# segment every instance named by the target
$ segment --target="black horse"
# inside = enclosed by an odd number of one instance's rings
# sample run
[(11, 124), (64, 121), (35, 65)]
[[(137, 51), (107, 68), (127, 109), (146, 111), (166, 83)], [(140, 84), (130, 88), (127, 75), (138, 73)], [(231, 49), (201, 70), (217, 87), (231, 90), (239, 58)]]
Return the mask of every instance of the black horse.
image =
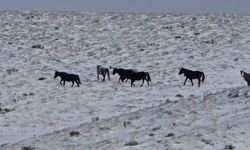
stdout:
[(114, 68), (113, 71), (113, 75), (115, 75), (117, 73), (120, 77), (118, 81), (118, 82), (122, 81), (120, 82), (124, 82), (125, 79), (129, 79), (132, 74), (133, 74), (135, 70), (129, 69), (118, 68)]
[(149, 73), (147, 72), (134, 72), (131, 74), (130, 75), (128, 78), (131, 80), (131, 88), (134, 84), (133, 85), (134, 81), (138, 80), (142, 80), (141, 88), (143, 86), (144, 82), (144, 80), (146, 80), (149, 86), (149, 81), (151, 81), (151, 78)]
[(200, 85), (200, 81), (204, 82), (205, 78), (205, 74), (202, 72), (198, 71), (194, 71), (183, 68), (181, 68), (179, 72), (179, 75), (184, 74), (186, 77), (184, 84), (185, 85), (188, 78), (191, 82), (193, 87), (193, 83), (192, 79), (198, 79), (199, 83), (198, 81), (198, 88)]
[[(57, 78), (57, 76), (61, 77), (60, 85), (61, 84), (63, 86), (65, 86), (65, 81), (70, 82), (72, 82), (72, 87), (74, 86), (74, 82), (76, 82), (77, 86), (78, 86), (78, 88), (81, 83), (79, 76), (75, 74), (69, 74), (65, 72), (63, 72), (55, 71), (54, 79), (55, 78)], [(62, 83), (63, 81), (63, 85)]]
[(247, 73), (243, 71), (240, 71), (241, 75), (247, 83), (248, 86), (250, 86), (250, 73)]

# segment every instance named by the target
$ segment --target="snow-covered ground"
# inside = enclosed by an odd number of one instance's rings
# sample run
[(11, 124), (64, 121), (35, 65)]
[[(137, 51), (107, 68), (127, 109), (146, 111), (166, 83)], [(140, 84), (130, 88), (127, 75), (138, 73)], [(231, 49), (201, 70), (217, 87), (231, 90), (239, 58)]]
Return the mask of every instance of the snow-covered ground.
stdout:
[[(248, 104), (250, 92), (240, 74), (240, 69), (250, 73), (250, 15), (204, 15), (168, 14), (129, 14), (108, 13), (48, 12), (19, 12), (1, 11), (0, 16), (0, 78), (0, 98), (1, 108), (10, 110), (10, 112), (0, 111), (0, 150), (20, 149), (24, 146), (33, 146), (39, 149), (139, 149), (219, 149), (235, 147), (241, 149), (248, 149), (250, 110)], [(140, 87), (141, 82), (137, 81), (136, 86), (131, 88), (129, 83), (118, 83), (118, 76), (111, 75), (111, 81), (102, 82), (96, 80), (96, 65), (129, 68), (150, 72), (153, 84)], [(184, 77), (178, 75), (179, 69), (182, 67), (205, 72), (206, 78), (198, 89), (197, 83), (192, 87), (189, 81), (183, 87)], [(71, 83), (66, 83), (65, 87), (60, 86), (59, 79), (54, 79), (55, 70), (78, 74), (82, 82), (82, 86), (70, 88)], [(137, 141), (139, 145), (131, 147), (124, 145), (131, 140)], [(69, 132), (73, 130), (79, 131), (80, 135), (76, 137), (69, 136)], [(93, 121), (98, 117), (99, 121)]]

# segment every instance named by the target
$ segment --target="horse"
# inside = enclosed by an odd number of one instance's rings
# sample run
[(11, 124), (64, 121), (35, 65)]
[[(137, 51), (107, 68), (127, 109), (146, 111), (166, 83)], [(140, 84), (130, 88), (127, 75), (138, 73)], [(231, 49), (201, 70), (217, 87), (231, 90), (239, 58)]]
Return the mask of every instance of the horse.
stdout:
[(107, 68), (102, 67), (101, 65), (97, 65), (97, 78), (99, 81), (99, 75), (101, 74), (103, 76), (103, 80), (101, 81), (105, 81), (105, 77), (107, 73), (108, 76), (109, 81), (110, 79), (109, 69)]
[(130, 74), (129, 78), (131, 81), (131, 88), (134, 84), (133, 83), (137, 80), (142, 80), (141, 88), (143, 86), (144, 82), (144, 80), (146, 80), (149, 86), (149, 80), (151, 83), (151, 78), (149, 73), (147, 72), (132, 72), (134, 73)]
[(241, 75), (247, 83), (248, 86), (250, 86), (250, 73), (247, 73), (241, 70), (240, 73)]
[[(74, 81), (76, 83), (78, 87), (79, 87), (79, 86), (81, 83), (79, 76), (75, 74), (69, 74), (65, 72), (63, 72), (55, 71), (54, 79), (55, 77), (56, 79), (58, 75), (61, 79), (60, 84), (63, 86), (65, 86), (65, 81), (70, 82), (72, 82), (72, 86), (71, 87), (75, 86), (74, 85)], [(62, 83), (63, 81), (63, 85)]]
[(192, 79), (198, 79), (198, 88), (200, 85), (200, 81), (204, 82), (205, 78), (205, 74), (202, 72), (198, 71), (194, 71), (183, 68), (181, 68), (179, 72), (179, 75), (184, 74), (185, 77), (186, 75), (186, 78), (184, 84), (185, 85), (188, 78), (191, 82), (192, 84), (193, 87), (193, 83)]
[(131, 75), (132, 74), (133, 74), (135, 70), (131, 69), (116, 68), (114, 68), (113, 71), (113, 75), (115, 75), (117, 73), (120, 77), (118, 81), (118, 82), (122, 81), (120, 82), (124, 82), (125, 79), (127, 79), (126, 82), (128, 80)]

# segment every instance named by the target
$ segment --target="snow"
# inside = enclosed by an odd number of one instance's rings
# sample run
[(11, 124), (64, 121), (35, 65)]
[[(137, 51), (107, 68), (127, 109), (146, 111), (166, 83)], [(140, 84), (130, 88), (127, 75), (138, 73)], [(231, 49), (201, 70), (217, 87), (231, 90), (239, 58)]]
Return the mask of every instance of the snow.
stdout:
[[(250, 15), (182, 14), (148, 14), (114, 13), (57, 12), (1, 11), (0, 16), (0, 52), (0, 75), (1, 79), (0, 98), (1, 108), (8, 108), (12, 110), (0, 115), (0, 149), (20, 149), (24, 146), (33, 146), (38, 149), (130, 149), (125, 144), (134, 140), (138, 142), (134, 149), (222, 149), (231, 145), (237, 149), (248, 149), (250, 113), (248, 100), (250, 91), (240, 74), (240, 69), (250, 73), (248, 66), (249, 60)], [(150, 72), (152, 84), (140, 87), (141, 82), (135, 82), (136, 86), (131, 88), (129, 83), (118, 83), (118, 76), (111, 75), (111, 81), (100, 82), (96, 78), (96, 65), (129, 68)], [(196, 80), (193, 87), (189, 81), (183, 87), (184, 77), (177, 75), (181, 67), (202, 71), (206, 74), (205, 82), (198, 88)], [(54, 79), (54, 70), (78, 74), (82, 82), (81, 86), (71, 88), (71, 83), (66, 83), (65, 87), (60, 86), (59, 79)], [(80, 132), (79, 137), (70, 137), (69, 132), (74, 130)], [(32, 48), (33, 45), (41, 45), (41, 48)], [(175, 136), (167, 137), (170, 132)], [(125, 128), (124, 122), (128, 122)], [(99, 120), (95, 121), (98, 116)]]

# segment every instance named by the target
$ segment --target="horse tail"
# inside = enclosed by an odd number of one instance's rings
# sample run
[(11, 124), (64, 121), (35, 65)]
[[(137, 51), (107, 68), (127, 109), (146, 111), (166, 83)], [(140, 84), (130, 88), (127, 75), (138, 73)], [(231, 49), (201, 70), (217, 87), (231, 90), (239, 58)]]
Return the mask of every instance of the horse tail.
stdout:
[(205, 79), (205, 75), (202, 71), (202, 81), (203, 83)]
[(81, 83), (79, 76), (77, 74), (77, 79), (79, 83), (80, 85)]
[(146, 71), (146, 76), (148, 81), (151, 81), (151, 78), (149, 73), (147, 72)]
[(109, 70), (110, 69), (106, 68), (106, 71), (108, 75), (108, 79), (110, 80), (110, 75)]

